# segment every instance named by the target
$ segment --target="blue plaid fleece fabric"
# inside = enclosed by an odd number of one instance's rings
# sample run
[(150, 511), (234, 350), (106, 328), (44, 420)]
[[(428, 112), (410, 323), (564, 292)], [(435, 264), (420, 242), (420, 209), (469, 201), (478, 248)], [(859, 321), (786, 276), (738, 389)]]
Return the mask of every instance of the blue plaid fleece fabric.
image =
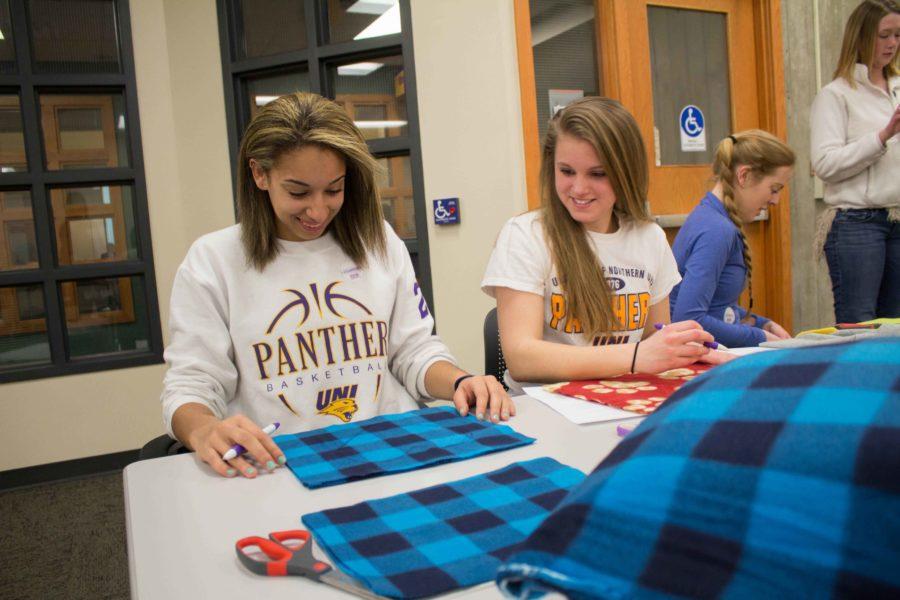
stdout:
[(299, 480), (308, 488), (318, 488), (376, 476), (409, 471), (437, 464), (461, 460), (533, 443), (535, 439), (520, 434), (507, 426), (479, 420), (472, 416), (461, 417), (453, 407), (438, 407), (386, 415), (348, 424), (341, 424), (302, 433), (278, 436), (274, 440), (287, 457), (287, 465)]
[(418, 598), (488, 581), (495, 576), (498, 566), (546, 517), (572, 489), (584, 479), (583, 473), (549, 458), (516, 463), (492, 472), (391, 497), (305, 515), (301, 520), (341, 570), (380, 595), (399, 598)]
[(760, 353), (717, 367), (684, 386), (618, 445), (498, 572), (498, 585), (510, 595), (524, 597), (543, 589), (559, 589), (570, 598), (759, 598), (900, 597), (900, 338)]

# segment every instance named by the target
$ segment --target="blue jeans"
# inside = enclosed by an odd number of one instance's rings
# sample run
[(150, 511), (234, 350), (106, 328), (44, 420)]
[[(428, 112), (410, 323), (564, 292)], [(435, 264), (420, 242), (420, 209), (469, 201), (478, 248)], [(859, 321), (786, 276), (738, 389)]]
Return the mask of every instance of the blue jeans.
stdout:
[(832, 284), (836, 323), (853, 323), (878, 318), (900, 318), (900, 223), (888, 222), (886, 209), (843, 209), (837, 211), (824, 248)]

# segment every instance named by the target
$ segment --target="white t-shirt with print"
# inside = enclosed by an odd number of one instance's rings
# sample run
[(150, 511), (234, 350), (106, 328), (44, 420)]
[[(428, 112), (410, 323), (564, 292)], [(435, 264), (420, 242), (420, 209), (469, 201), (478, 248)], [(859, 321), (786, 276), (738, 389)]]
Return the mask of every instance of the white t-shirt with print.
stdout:
[[(588, 236), (602, 265), (606, 279), (613, 291), (613, 308), (620, 326), (615, 330), (592, 338), (582, 334), (578, 322), (568, 314), (566, 295), (561, 287), (540, 220), (541, 210), (535, 210), (510, 219), (499, 234), (481, 285), (484, 292), (495, 298), (495, 288), (503, 287), (544, 297), (543, 340), (570, 345), (592, 345), (625, 344), (639, 341), (647, 324), (650, 307), (666, 298), (674, 286), (681, 281), (675, 260), (663, 230), (656, 223), (621, 220), (618, 230), (610, 235), (587, 231)], [(512, 391), (518, 392), (522, 387), (506, 373), (506, 380)]]

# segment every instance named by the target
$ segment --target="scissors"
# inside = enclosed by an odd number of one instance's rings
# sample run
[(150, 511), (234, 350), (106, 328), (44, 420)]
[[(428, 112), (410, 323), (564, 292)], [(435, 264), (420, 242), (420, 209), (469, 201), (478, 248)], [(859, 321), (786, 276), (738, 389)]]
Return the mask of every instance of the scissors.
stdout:
[(305, 530), (291, 530), (270, 533), (268, 539), (257, 536), (244, 537), (236, 542), (236, 550), (238, 557), (244, 566), (254, 573), (270, 576), (284, 576), (291, 575), (305, 577), (313, 581), (324, 583), (356, 596), (373, 600), (383, 598), (364, 588), (348, 576), (336, 570), (332, 566), (313, 557), (310, 541), (310, 533)]

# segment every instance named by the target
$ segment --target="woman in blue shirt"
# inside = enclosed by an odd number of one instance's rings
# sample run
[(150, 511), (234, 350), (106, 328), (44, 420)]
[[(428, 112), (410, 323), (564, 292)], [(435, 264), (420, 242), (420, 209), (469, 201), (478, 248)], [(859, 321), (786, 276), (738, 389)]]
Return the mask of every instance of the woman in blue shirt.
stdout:
[[(795, 158), (793, 151), (785, 144), (770, 134), (760, 130), (749, 130), (726, 137), (717, 145), (713, 167), (715, 185), (691, 213), (677, 235), (672, 248), (683, 280), (670, 294), (672, 321), (695, 320), (718, 341), (730, 347), (756, 346), (765, 341), (789, 338), (790, 334), (775, 322), (750, 312), (738, 305), (739, 296), (751, 279), (752, 265), (749, 246), (743, 228), (744, 224), (752, 222), (765, 208), (778, 202), (780, 193), (790, 178)], [(752, 309), (752, 286), (749, 303)]]

